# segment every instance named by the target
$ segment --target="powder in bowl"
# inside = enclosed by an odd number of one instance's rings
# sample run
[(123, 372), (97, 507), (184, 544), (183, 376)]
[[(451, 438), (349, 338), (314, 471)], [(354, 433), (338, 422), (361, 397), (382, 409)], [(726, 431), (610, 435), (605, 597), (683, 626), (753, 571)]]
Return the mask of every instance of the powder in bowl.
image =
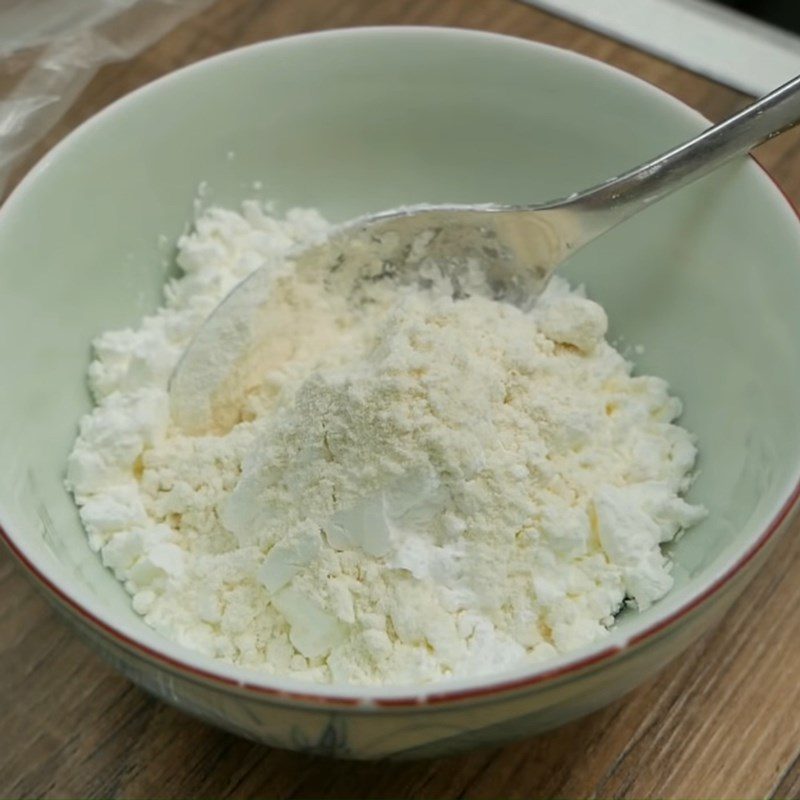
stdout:
[[(404, 684), (486, 673), (550, 658), (603, 638), (625, 601), (645, 609), (671, 588), (670, 563), (660, 547), (706, 514), (680, 497), (690, 485), (696, 452), (692, 436), (674, 423), (682, 408), (661, 378), (631, 375), (632, 365), (605, 341), (607, 320), (602, 308), (556, 277), (531, 312), (477, 295), (455, 300), (432, 281), (429, 289), (388, 287), (357, 306), (292, 272), (291, 253), (326, 236), (327, 224), (315, 211), (293, 210), (279, 220), (251, 201), (239, 213), (211, 208), (178, 243), (184, 275), (167, 285), (164, 308), (134, 329), (98, 336), (89, 378), (98, 406), (84, 418), (66, 473), (91, 543), (133, 596), (134, 609), (166, 637), (213, 656), (272, 674), (336, 683)], [(275, 269), (275, 307), (286, 319), (282, 337), (265, 354), (255, 387), (224, 411), (230, 425), (185, 436), (171, 423), (167, 381), (194, 332), (234, 285), (264, 263)]]

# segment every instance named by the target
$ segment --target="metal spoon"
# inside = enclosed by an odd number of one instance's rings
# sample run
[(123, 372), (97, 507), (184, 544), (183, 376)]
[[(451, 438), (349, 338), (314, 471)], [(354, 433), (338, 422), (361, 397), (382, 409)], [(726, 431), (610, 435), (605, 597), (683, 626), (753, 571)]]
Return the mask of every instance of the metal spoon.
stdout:
[[(477, 291), (528, 309), (536, 300), (559, 265), (580, 248), (644, 208), (800, 122), (800, 77), (795, 78), (740, 112), (685, 143), (624, 174), (569, 197), (542, 204), (523, 206), (493, 205), (443, 205), (402, 208), (362, 217), (336, 230), (327, 242), (296, 254), (295, 270), (316, 273), (336, 291), (352, 294), (361, 286), (385, 279), (408, 284), (420, 280), (421, 264), (434, 264), (450, 282), (454, 296), (464, 296)], [(268, 307), (273, 271), (261, 267), (236, 287), (209, 317), (184, 353), (169, 382), (172, 417), (179, 428), (188, 433), (227, 428), (234, 422), (220, 417), (218, 411), (246, 374), (261, 343), (282, 333), (270, 325)], [(475, 281), (476, 264), (482, 281)]]

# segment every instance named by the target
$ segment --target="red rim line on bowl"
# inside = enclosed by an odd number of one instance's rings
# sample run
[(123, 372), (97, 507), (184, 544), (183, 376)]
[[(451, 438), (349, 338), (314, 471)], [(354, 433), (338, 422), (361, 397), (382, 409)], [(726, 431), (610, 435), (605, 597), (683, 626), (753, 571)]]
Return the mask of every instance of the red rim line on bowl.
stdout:
[[(45, 589), (87, 622), (127, 649), (191, 677), (268, 697), (322, 706), (342, 706), (359, 708), (368, 712), (370, 708), (419, 707), (451, 703), (514, 691), (561, 678), (597, 665), (652, 638), (688, 615), (737, 576), (768, 543), (796, 508), (800, 499), (800, 481), (798, 481), (786, 501), (757, 539), (742, 556), (704, 590), (677, 609), (620, 645), (611, 647), (549, 670), (541, 670), (530, 676), (506, 680), (473, 688), (436, 691), (396, 697), (373, 697), (329, 696), (307, 692), (284, 690), (245, 681), (239, 681), (193, 665), (137, 641), (95, 615), (57, 586), (21, 551), (0, 523), (0, 537), (17, 561)], [(578, 53), (570, 52), (570, 56), (588, 60), (624, 74), (687, 108), (691, 108), (664, 90), (638, 77)], [(754, 156), (749, 156), (780, 193), (800, 224), (800, 210), (771, 174)], [(498, 38), (511, 39), (518, 43), (531, 44), (530, 40), (499, 34), (487, 34)], [(560, 48), (536, 42), (537, 46), (562, 52)], [(47, 153), (34, 169), (47, 160)], [(324, 35), (318, 32), (304, 35)], [(421, 26), (413, 30), (425, 29)]]

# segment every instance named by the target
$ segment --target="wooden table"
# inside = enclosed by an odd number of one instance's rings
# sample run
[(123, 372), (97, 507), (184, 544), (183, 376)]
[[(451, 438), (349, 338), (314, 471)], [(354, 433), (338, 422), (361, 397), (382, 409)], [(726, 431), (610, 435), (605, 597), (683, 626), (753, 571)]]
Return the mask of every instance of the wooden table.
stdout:
[[(66, 629), (4, 553), (0, 553), (0, 797), (341, 797), (448, 798), (534, 797), (800, 798), (800, 528), (796, 525), (775, 550), (767, 566), (719, 628), (653, 680), (611, 707), (549, 734), (500, 749), (434, 761), (405, 764), (340, 763), (266, 749), (207, 726), (149, 697), (111, 670)], [(513, 34), (580, 51), (642, 76), (717, 120), (747, 102), (743, 96), (679, 68), (511, 0), (221, 0), (133, 61), (103, 68), (64, 120), (37, 151), (39, 155), (72, 128), (116, 98), (174, 68), (239, 45), (303, 31), (370, 24), (428, 24), (478, 28)], [(794, 202), (800, 202), (800, 132), (793, 132), (762, 148), (758, 156)]]

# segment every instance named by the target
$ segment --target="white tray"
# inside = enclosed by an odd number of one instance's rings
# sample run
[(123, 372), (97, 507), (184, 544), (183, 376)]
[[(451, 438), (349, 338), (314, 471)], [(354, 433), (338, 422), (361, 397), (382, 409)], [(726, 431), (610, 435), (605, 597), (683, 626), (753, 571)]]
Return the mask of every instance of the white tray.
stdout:
[(764, 94), (800, 73), (800, 37), (740, 13), (703, 0), (525, 0), (531, 4), (621, 40), (752, 95)]

